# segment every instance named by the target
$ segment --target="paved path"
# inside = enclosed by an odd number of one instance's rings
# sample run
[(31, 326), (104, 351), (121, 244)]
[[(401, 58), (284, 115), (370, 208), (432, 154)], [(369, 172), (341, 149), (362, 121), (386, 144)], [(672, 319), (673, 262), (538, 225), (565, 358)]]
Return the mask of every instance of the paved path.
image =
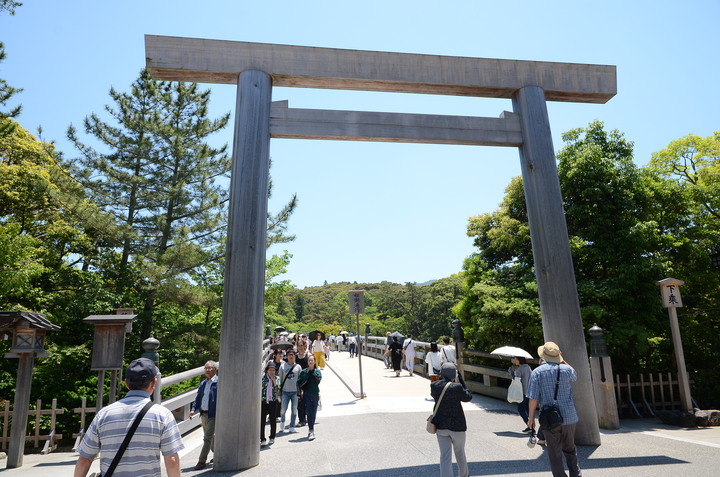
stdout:
[[(435, 437), (424, 432), (425, 420), (432, 410), (433, 403), (429, 396), (429, 380), (419, 376), (409, 377), (405, 371), (399, 379), (379, 361), (369, 358), (362, 358), (364, 399), (356, 399), (348, 388), (359, 391), (358, 358), (349, 359), (347, 353), (334, 353), (324, 371), (321, 386), (322, 406), (316, 425), (317, 440), (307, 441), (307, 428), (301, 428), (298, 434), (279, 433), (274, 445), (260, 451), (260, 465), (242, 472), (220, 473), (210, 470), (194, 471), (202, 438), (198, 430), (184, 437), (186, 448), (181, 455), (183, 475), (209, 477), (221, 476), (268, 477), (284, 476), (303, 477), (337, 476), (348, 477), (417, 477), (438, 475), (438, 450)], [(596, 447), (579, 447), (580, 463), (585, 476), (617, 477), (720, 476), (720, 428), (681, 429), (663, 425), (653, 420), (622, 420), (620, 431), (601, 431), (602, 446)], [(471, 475), (504, 477), (519, 476), (551, 476), (542, 446), (526, 447), (527, 437), (519, 431), (524, 427), (512, 404), (476, 395), (465, 406), (468, 428), (466, 449)], [(4, 463), (0, 461), (2, 477), (71, 477), (76, 455), (72, 453), (54, 453), (47, 456), (25, 455), (23, 468), (4, 470)], [(258, 432), (254, 429), (239, 432)]]

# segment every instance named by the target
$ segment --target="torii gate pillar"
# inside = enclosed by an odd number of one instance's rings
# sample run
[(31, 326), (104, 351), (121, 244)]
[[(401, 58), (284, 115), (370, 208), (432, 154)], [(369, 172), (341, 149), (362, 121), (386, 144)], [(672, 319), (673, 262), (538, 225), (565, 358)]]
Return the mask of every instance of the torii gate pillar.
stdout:
[[(599, 426), (594, 401), (588, 357), (585, 342), (569, 240), (544, 92), (542, 88), (535, 86), (520, 88), (513, 98), (514, 111), (520, 115), (523, 143), (519, 149), (539, 299), (545, 340), (558, 342), (564, 355), (577, 372), (578, 379), (573, 389), (576, 408), (582, 424), (576, 427), (576, 441), (586, 445), (600, 445)], [(590, 407), (584, 403), (594, 403)]]
[(257, 432), (260, 420), (260, 387), (261, 353), (256, 344), (262, 343), (263, 333), (265, 266), (267, 220), (267, 196), (269, 176), (269, 117), (271, 98), (271, 80), (269, 74), (256, 70), (246, 70), (239, 75), (237, 95), (229, 211), (220, 350), (221, 375), (218, 393), (214, 463), (214, 471), (224, 471), (246, 469), (259, 464), (260, 443)]

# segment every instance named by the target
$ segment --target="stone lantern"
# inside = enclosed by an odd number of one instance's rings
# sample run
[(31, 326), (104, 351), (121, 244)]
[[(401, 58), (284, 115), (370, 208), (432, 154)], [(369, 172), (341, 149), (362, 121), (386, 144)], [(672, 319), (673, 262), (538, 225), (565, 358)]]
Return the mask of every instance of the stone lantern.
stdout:
[(23, 311), (0, 311), (0, 330), (7, 338), (11, 339), (10, 351), (5, 354), (5, 358), (18, 358), (19, 362), (10, 439), (6, 467), (13, 468), (22, 466), (24, 447), (33, 370), (35, 357), (47, 357), (48, 355), (44, 348), (45, 339), (47, 331), (57, 331), (61, 328), (47, 320), (43, 314)]

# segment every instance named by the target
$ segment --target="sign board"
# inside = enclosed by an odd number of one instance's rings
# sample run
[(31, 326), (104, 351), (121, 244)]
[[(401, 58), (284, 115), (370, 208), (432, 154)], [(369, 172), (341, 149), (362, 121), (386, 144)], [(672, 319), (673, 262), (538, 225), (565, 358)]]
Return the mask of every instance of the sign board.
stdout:
[(683, 307), (680, 292), (680, 286), (685, 284), (683, 281), (670, 278), (657, 282), (658, 287), (660, 285), (663, 304), (664, 308), (674, 308)]
[(348, 300), (349, 304), (350, 314), (355, 315), (364, 314), (364, 305), (365, 307), (364, 298), (364, 290), (357, 291), (348, 291)]

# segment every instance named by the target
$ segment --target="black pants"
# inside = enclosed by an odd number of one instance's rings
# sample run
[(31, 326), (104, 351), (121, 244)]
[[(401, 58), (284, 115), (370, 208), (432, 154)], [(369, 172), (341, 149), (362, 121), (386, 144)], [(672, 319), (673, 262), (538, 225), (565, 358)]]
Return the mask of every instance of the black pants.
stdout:
[(307, 422), (306, 411), (306, 404), (303, 398), (299, 396), (298, 399), (298, 418), (299, 422), (303, 424)]
[(261, 440), (265, 440), (265, 422), (269, 415), (270, 433), (269, 439), (274, 439), (276, 435), (276, 429), (277, 425), (276, 418), (278, 414), (276, 401), (268, 403), (263, 401), (261, 404), (261, 408), (260, 431)]

